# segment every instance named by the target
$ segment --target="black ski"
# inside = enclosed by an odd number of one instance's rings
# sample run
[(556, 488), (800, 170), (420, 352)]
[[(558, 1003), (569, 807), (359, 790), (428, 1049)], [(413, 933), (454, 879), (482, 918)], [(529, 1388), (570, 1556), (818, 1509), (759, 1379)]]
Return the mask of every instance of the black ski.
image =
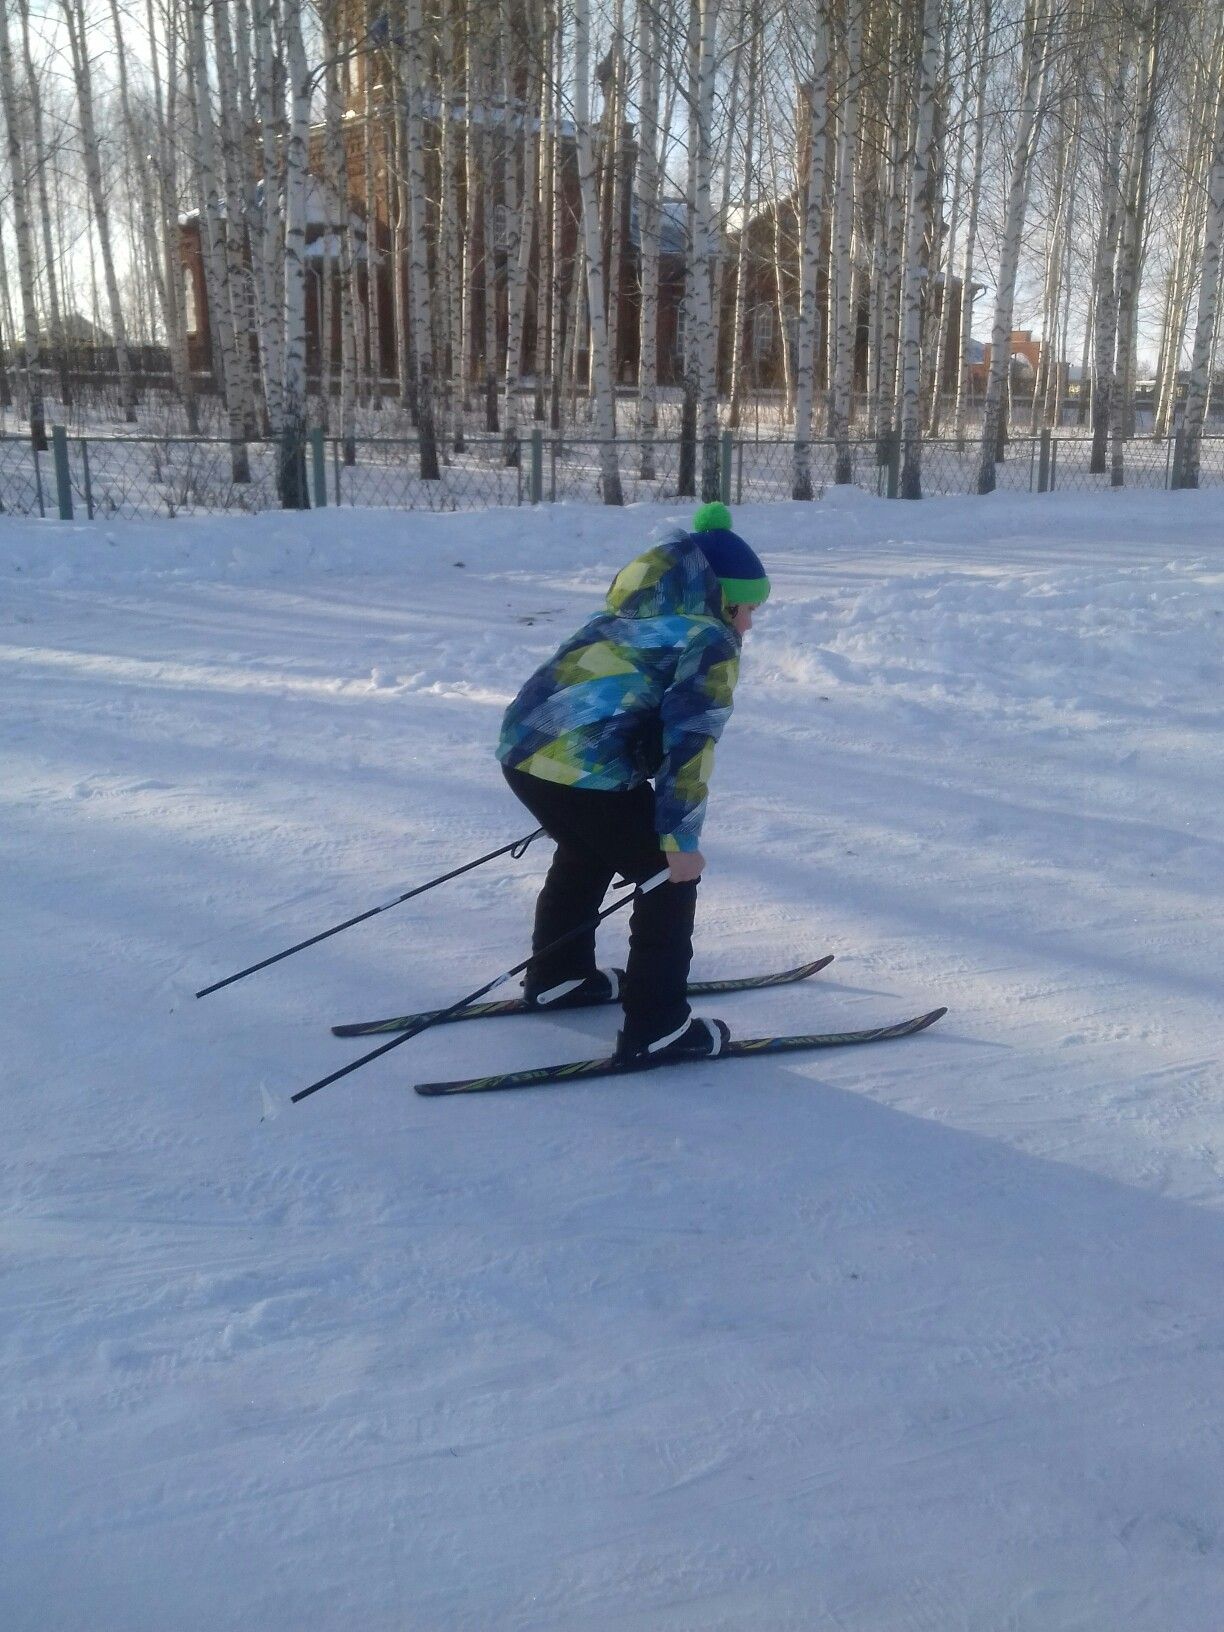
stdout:
[[(828, 966), (833, 960), (833, 954), (788, 970), (759, 975), (690, 982), (687, 995), (700, 997), (786, 985), (804, 980)], [(373, 1021), (336, 1025), (331, 1028), (334, 1035), (342, 1037), (364, 1036), (408, 1030), (422, 1023), (431, 1021), (444, 1010), (435, 1010), (397, 1016)], [(474, 1004), (450, 1016), (455, 1021), (529, 1014), (546, 1014), (551, 1010), (531, 1006), (521, 998)], [(576, 1005), (558, 1005), (556, 1012)]]
[(889, 1026), (831, 1034), (802, 1034), (732, 1040), (722, 1054), (712, 1058), (623, 1063), (614, 1056), (576, 1061), (496, 1075), (414, 1085), (418, 1095), (436, 1096), (550, 1085), (617, 1075), (626, 1075), (678, 1064), (716, 1065), (722, 1061), (756, 1055), (820, 1049), (885, 1041), (913, 1035), (938, 1021), (948, 1011), (942, 1007)]

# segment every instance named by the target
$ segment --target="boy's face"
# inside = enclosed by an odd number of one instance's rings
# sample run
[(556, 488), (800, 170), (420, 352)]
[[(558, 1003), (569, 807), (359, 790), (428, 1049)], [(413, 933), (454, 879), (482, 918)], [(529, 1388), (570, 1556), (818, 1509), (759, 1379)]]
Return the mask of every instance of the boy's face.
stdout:
[(753, 615), (758, 605), (741, 604), (728, 609), (729, 619), (732, 628), (742, 635), (749, 631), (753, 625)]

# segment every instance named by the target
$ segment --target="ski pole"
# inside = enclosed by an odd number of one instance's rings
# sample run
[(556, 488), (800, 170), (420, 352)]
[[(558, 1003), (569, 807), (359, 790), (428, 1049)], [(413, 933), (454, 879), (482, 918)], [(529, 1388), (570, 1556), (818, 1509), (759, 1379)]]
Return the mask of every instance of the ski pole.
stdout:
[(461, 875), (491, 860), (508, 853), (516, 860), (521, 858), (530, 844), (545, 831), (541, 828), (521, 838), (401, 894), (394, 899), (365, 911), (194, 993), (198, 999), (229, 985), (319, 942)]
[(524, 960), (443, 1010), (433, 1013), (408, 1030), (291, 1096), (291, 1103), (296, 1103), (354, 1071), (435, 1025), (442, 1023), (462, 1009), (475, 1002), (523, 971), (538, 958), (550, 953), (580, 935), (587, 933), (600, 922), (634, 900), (668, 880), (668, 870), (662, 870), (587, 921), (561, 936)]

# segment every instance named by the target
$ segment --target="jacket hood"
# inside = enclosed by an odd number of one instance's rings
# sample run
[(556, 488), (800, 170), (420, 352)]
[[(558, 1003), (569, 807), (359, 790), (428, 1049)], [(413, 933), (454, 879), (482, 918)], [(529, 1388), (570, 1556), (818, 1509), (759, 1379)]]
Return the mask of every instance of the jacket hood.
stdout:
[(669, 615), (679, 615), (723, 621), (723, 591), (698, 542), (686, 534), (678, 533), (675, 537), (655, 546), (636, 558), (618, 573), (607, 595), (607, 610), (614, 615), (627, 618), (650, 618)]

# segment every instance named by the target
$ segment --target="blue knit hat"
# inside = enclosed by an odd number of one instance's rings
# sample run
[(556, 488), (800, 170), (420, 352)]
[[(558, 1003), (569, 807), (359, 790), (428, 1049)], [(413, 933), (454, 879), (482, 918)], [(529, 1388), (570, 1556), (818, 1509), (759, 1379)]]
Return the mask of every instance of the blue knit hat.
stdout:
[(762, 562), (746, 541), (731, 530), (731, 513), (726, 505), (716, 501), (701, 506), (695, 513), (690, 537), (697, 543), (722, 587), (727, 605), (758, 605), (767, 599), (771, 587)]

